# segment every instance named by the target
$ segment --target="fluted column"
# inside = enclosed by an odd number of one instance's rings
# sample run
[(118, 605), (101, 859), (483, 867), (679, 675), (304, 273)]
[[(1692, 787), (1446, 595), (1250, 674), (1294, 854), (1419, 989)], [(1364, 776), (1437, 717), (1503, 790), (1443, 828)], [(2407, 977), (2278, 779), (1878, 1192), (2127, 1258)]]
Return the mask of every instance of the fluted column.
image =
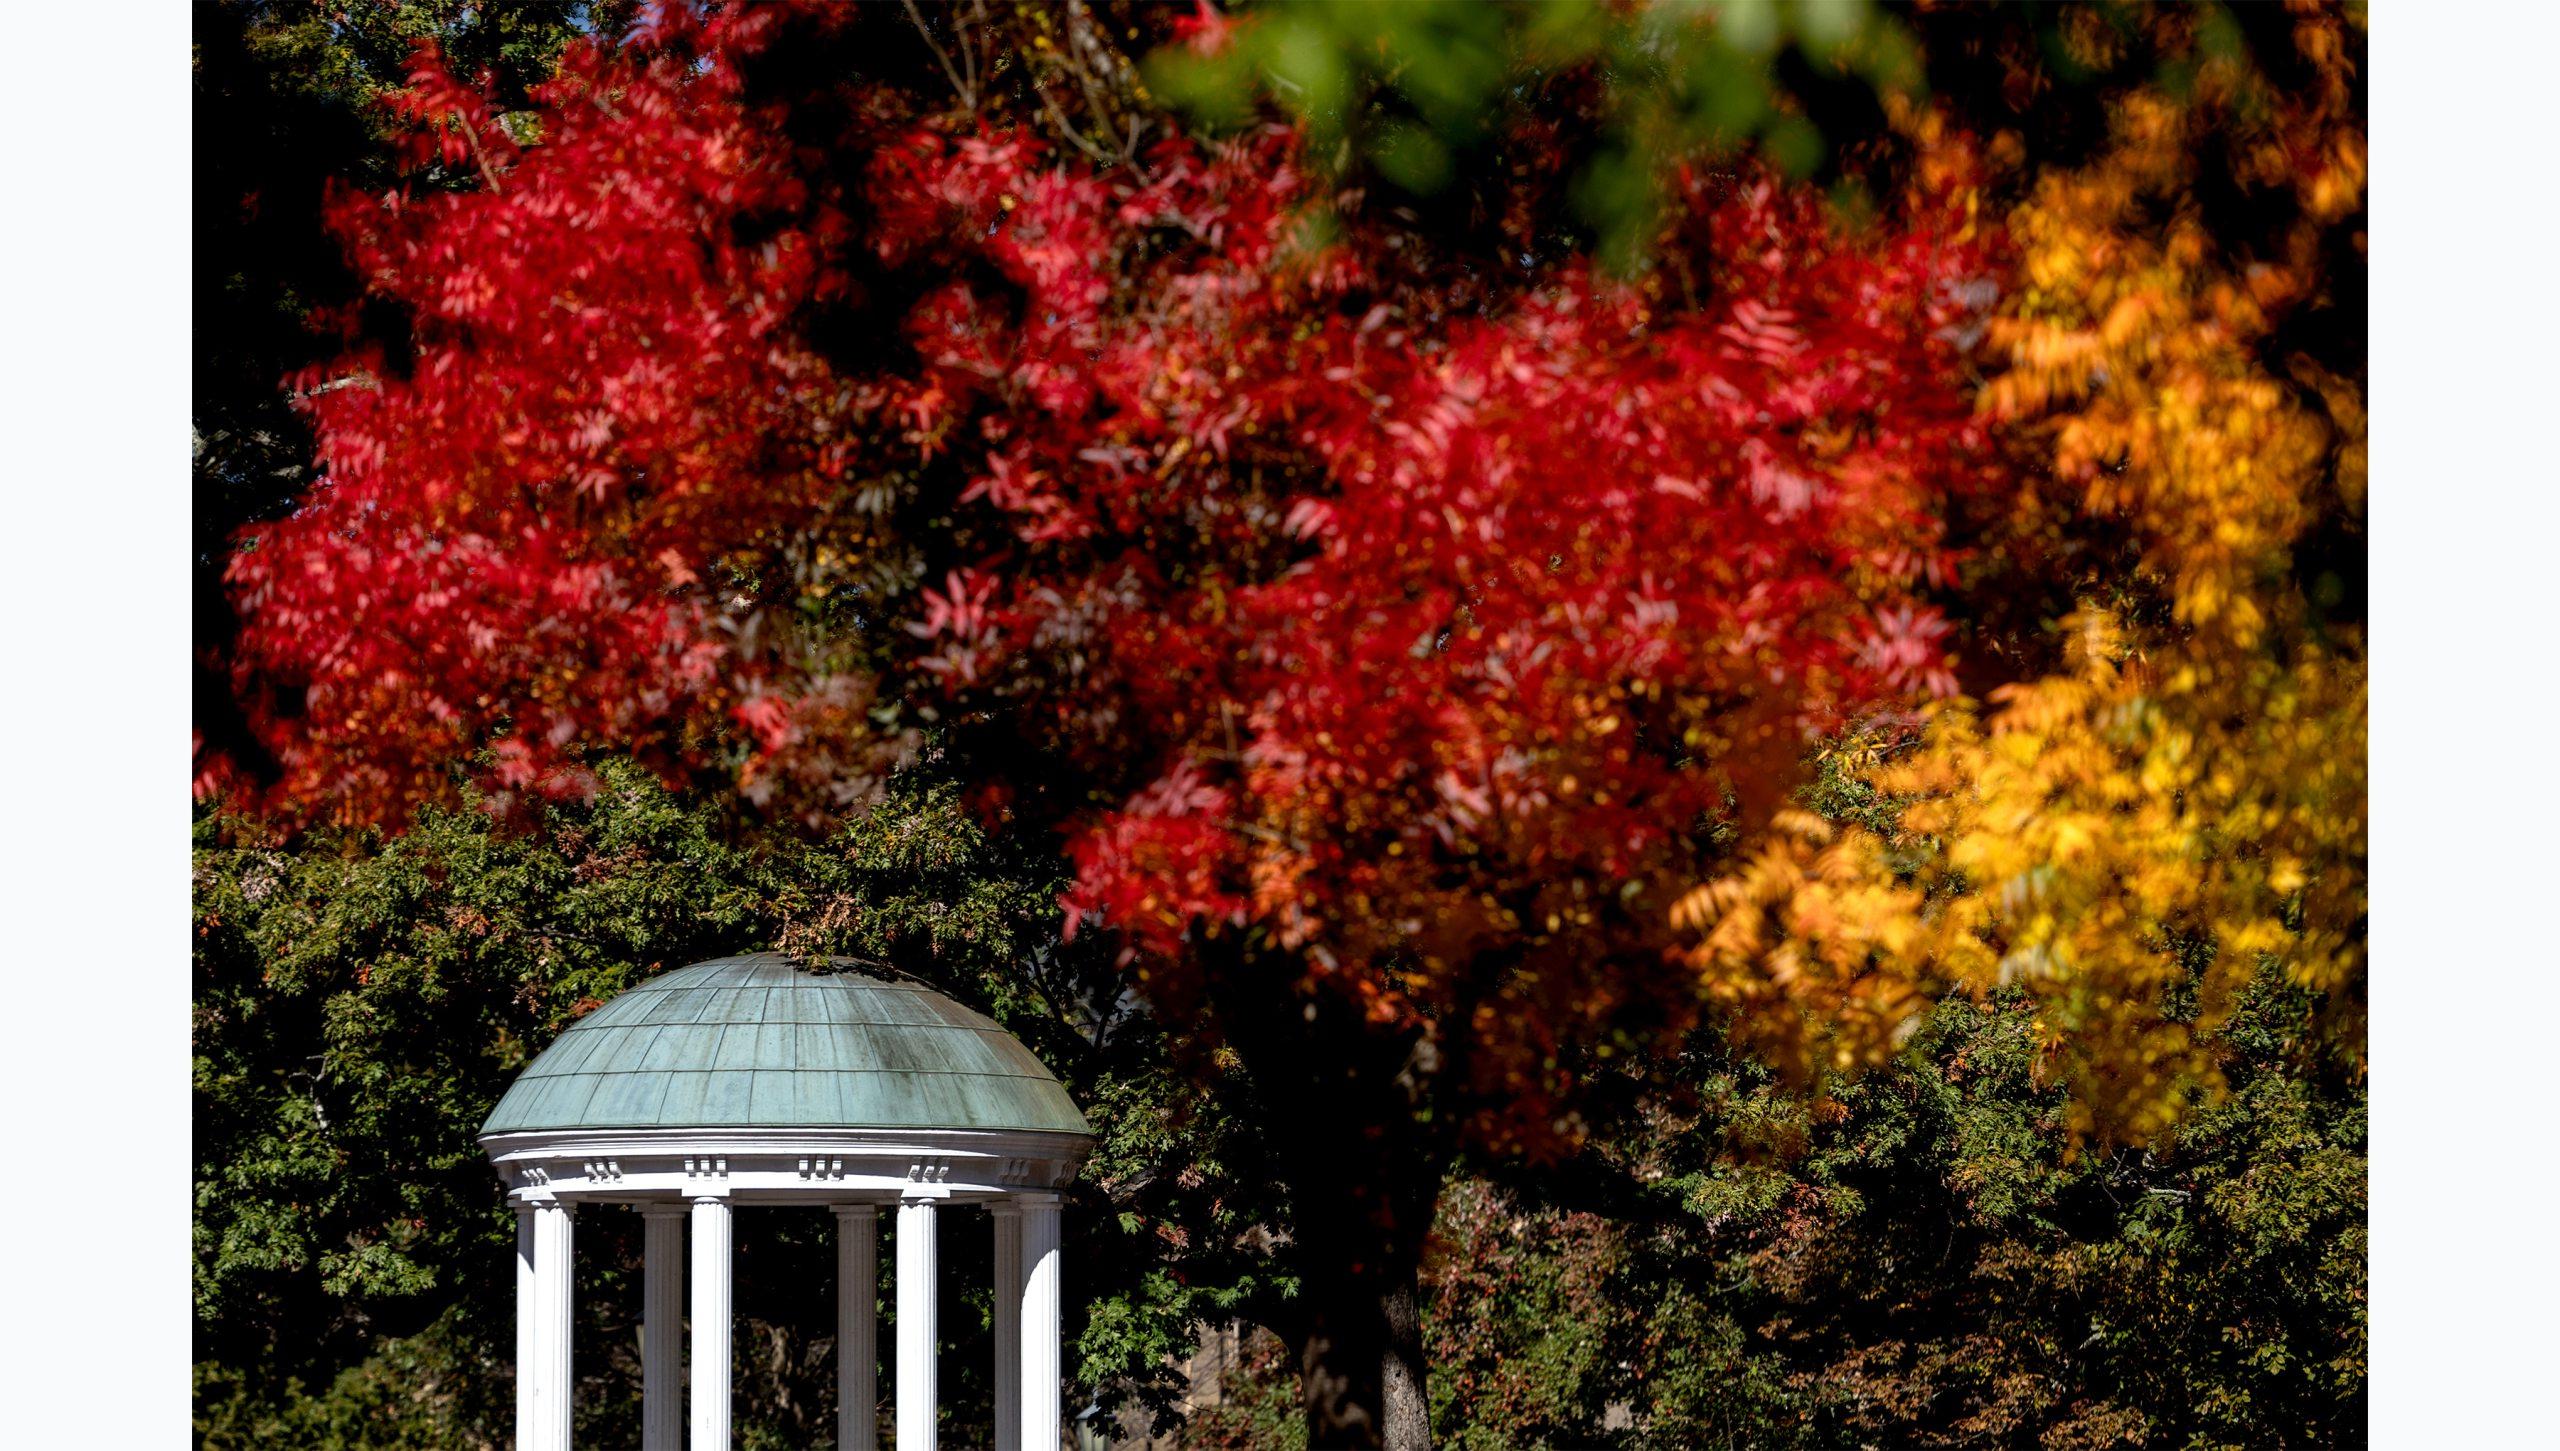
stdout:
[(1020, 1317), (1023, 1285), (1022, 1270), (1021, 1212), (1017, 1204), (1001, 1201), (989, 1205), (994, 1237), (994, 1281), (995, 1402), (994, 1451), (1022, 1451)]
[(691, 1451), (729, 1451), (731, 1432), (732, 1354), (731, 1350), (732, 1268), (730, 1207), (723, 1198), (703, 1196), (692, 1201), (691, 1288)]
[(835, 1205), (838, 1234), (838, 1333), (837, 1337), (838, 1451), (877, 1451), (876, 1388), (877, 1215), (873, 1205)]
[(571, 1451), (574, 1398), (572, 1339), (573, 1313), (573, 1208), (555, 1199), (539, 1204), (535, 1211), (535, 1276), (537, 1315), (534, 1358), (537, 1369), (534, 1407), (537, 1451)]
[(1060, 1398), (1061, 1272), (1059, 1196), (1051, 1191), (1019, 1195), (1021, 1223), (1020, 1247), (1022, 1288), (1020, 1298), (1021, 1426), (1019, 1451), (1057, 1451), (1063, 1434)]
[(895, 1451), (934, 1451), (937, 1432), (937, 1380), (935, 1358), (938, 1330), (935, 1297), (937, 1273), (935, 1200), (921, 1199), (901, 1202), (897, 1215), (895, 1239), (897, 1277), (895, 1316), (896, 1352)]
[(538, 1373), (537, 1328), (539, 1323), (535, 1211), (530, 1204), (518, 1205), (515, 1259), (517, 1304), (516, 1363), (516, 1445), (519, 1451), (540, 1451), (540, 1437), (536, 1422)]
[(642, 1337), (643, 1451), (681, 1451), (685, 1428), (682, 1381), (686, 1205), (679, 1203), (653, 1203), (644, 1207), (644, 1311)]

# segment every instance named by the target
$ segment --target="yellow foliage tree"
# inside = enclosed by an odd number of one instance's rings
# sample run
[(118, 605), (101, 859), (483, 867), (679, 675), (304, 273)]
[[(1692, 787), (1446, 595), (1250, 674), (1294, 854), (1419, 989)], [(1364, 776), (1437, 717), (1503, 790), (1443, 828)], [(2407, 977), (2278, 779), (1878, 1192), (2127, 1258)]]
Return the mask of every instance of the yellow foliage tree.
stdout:
[[(1832, 764), (1893, 802), (1889, 822), (1839, 826), (1803, 811), (1783, 815), (1733, 872), (1688, 894), (1674, 919), (1697, 934), (1691, 960), (1745, 1038), (1799, 1072), (1853, 1067), (1889, 1054), (1935, 995), (2015, 986), (2034, 999), (2054, 1076), (2070, 1085), (2076, 1128), (2110, 1139), (2146, 1139), (2220, 1082), (2209, 1037), (2238, 990), (2270, 964), (2327, 999), (2339, 1038), (2358, 1048), (2364, 951), (2366, 682), (2360, 622), (2325, 618), (2301, 587), (2293, 555), (2316, 524), (2360, 515), (2365, 471), (2361, 383), (2269, 346), (2286, 314), (2321, 296), (2324, 235), (2361, 211), (2366, 154), (2344, 15), (2303, 8), (2293, 25), (2312, 80), (2276, 95), (2236, 57), (2205, 58), (2183, 98), (2151, 90), (2118, 106), (2109, 142), (2090, 165), (2033, 177), (2007, 220), (2016, 274), (1984, 341), (1998, 362), (1979, 403), (2028, 445), (2033, 465), (2002, 540), (2012, 557), (2066, 558), (2074, 542), (2121, 541), (2137, 562), (2125, 577), (2082, 592), (2057, 668), (1933, 710), (1915, 737), (1845, 742)], [(2289, 191), (2293, 211), (2266, 246), (2237, 250), (2215, 235), (2196, 196), (2209, 135), (2238, 186)]]

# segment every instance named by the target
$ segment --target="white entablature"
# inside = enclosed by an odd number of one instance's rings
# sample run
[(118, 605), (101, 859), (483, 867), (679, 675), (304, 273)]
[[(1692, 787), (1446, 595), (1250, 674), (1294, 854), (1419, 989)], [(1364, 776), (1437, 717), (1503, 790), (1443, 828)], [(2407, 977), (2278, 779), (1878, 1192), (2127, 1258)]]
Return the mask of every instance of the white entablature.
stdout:
[(914, 1131), (771, 1129), (663, 1129), (551, 1131), (491, 1135), (481, 1141), (515, 1198), (529, 1202), (552, 1196), (575, 1202), (639, 1203), (708, 1193), (737, 1195), (766, 1203), (827, 1204), (853, 1197), (889, 1199), (911, 1194), (977, 1204), (1030, 1190), (1058, 1190), (1072, 1178), (1090, 1143), (1073, 1135), (969, 1130)]

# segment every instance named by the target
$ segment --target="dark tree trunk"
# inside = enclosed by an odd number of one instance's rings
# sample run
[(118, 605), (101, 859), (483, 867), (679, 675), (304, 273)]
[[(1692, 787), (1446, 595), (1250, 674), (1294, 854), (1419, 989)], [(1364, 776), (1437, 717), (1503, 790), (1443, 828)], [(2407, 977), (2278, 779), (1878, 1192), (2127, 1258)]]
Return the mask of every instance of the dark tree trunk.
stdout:
[(1453, 1155), (1448, 1116), (1434, 1105), (1436, 1052), (1418, 1029), (1379, 1029), (1355, 1004), (1299, 994), (1297, 965), (1238, 961), (1221, 977), (1223, 1025), (1254, 1083), (1254, 1114), (1290, 1207), (1288, 1259), (1300, 1279), (1287, 1339), (1298, 1351), (1310, 1448), (1384, 1448), (1423, 1451), (1430, 1445), (1426, 1362), (1421, 1339), (1419, 1275), (1437, 1203)]
[(1300, 1344), (1301, 1394), (1312, 1448), (1385, 1448), (1389, 1451), (1422, 1451), (1430, 1445), (1426, 1365), (1422, 1347), (1419, 1302), (1420, 1258), (1428, 1226), (1427, 1210), (1403, 1227), (1360, 1221), (1317, 1228), (1302, 1209), (1297, 1227), (1303, 1338)]
[(1431, 1441), (1426, 1364), (1422, 1345), (1418, 1274), (1400, 1285), (1390, 1287), (1381, 1304), (1387, 1332), (1382, 1365), (1384, 1408), (1384, 1444), (1388, 1451), (1426, 1451)]

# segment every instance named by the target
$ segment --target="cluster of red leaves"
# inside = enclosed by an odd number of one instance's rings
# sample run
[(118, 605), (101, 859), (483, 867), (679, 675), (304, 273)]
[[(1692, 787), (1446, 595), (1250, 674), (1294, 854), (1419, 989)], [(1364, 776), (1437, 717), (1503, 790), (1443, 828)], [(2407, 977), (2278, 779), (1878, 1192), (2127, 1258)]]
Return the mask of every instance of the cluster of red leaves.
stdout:
[(1564, 266), (1477, 315), (1451, 315), (1433, 290), (1374, 266), (1358, 232), (1318, 259), (1292, 256), (1281, 228), (1299, 194), (1285, 136), (1266, 135), (1220, 155), (1169, 148), (1144, 184), (1058, 173), (1022, 145), (973, 142), (890, 159), (900, 182), (950, 209), (916, 230), (985, 249), (1021, 297), (954, 288), (916, 314), (922, 445), (973, 431), (985, 452), (963, 496), (1007, 517), (1013, 538), (925, 593), (923, 667), (982, 711), (1011, 714), (1124, 793), (1076, 823), (1071, 921), (1096, 914), (1126, 938), (1134, 963), (1184, 974), (1206, 939), (1229, 934), (1284, 954), (1391, 1024), (1466, 1010), (1486, 1020), (1474, 1069), (1509, 1096), (1581, 1028), (1678, 985), (1653, 968), (1665, 891), (1701, 850), (1701, 824), (1763, 799), (1791, 770), (1809, 729), (1951, 688), (1928, 589), (1947, 580), (1944, 506), (1988, 477), (1951, 343), (1986, 265), (1955, 214), (1854, 242), (1830, 228), (1814, 200), (1762, 178), (1692, 188), (1708, 298), (1694, 303)]
[[(627, 53), (577, 45), (538, 97), (538, 144), (520, 145), (485, 101), (424, 52), (398, 108), (417, 127), (413, 160), (476, 170), (481, 184), (464, 191), (335, 194), (328, 213), (367, 289), (411, 319), (410, 347), (395, 355), (373, 345), (298, 380), (326, 479), (292, 518), (253, 533), (230, 567), (243, 618), (242, 675), (269, 706), (262, 724), (282, 766), (281, 799), (366, 820), (389, 817), (481, 746), (494, 746), (499, 787), (577, 788), (576, 747), (596, 739), (673, 751), (689, 718), (726, 711), (760, 744), (777, 744), (781, 728), (757, 662), (740, 663), (711, 566), (826, 509), (845, 486), (853, 408), (845, 386), (791, 331), (794, 318), (836, 283), (822, 265), (826, 224), (768, 133), (742, 107), (728, 46), (750, 39), (760, 19), (741, 15), (718, 45), (695, 47), (677, 10), (663, 34)], [(743, 223), (778, 212), (799, 224), (753, 246), (739, 239)]]
[[(484, 739), (513, 784), (559, 779), (596, 742), (718, 761), (725, 736), (764, 763), (862, 727), (867, 684), (741, 640), (739, 606), (809, 550), (932, 557), (932, 580), (867, 600), (858, 620), (910, 701), (1001, 729), (1088, 785), (1061, 825), (1077, 870), (1069, 924), (1101, 920), (1170, 999), (1216, 940), (1279, 956), (1393, 1024), (1429, 1021), (1475, 1045), (1468, 1074), (1513, 1097), (1551, 1068), (1560, 1040), (1695, 991), (1665, 955), (1668, 903), (1700, 871), (1706, 828), (1769, 799), (1813, 729), (1950, 688), (1931, 591), (1951, 568), (1941, 517), (1990, 475), (1956, 366), (1989, 263), (1953, 194), (1851, 238), (1806, 194), (1757, 175), (1692, 178), (1674, 237), (1684, 265), (1635, 286), (1567, 262), (1494, 284), (1411, 266), (1386, 232), (1356, 222), (1328, 249), (1296, 244), (1309, 186), (1280, 131), (1213, 148), (1168, 142), (1135, 170), (1097, 174), (1018, 136), (923, 123), (880, 132), (851, 195), (810, 188), (772, 110), (743, 100), (735, 62), (768, 12), (748, 10), (693, 33), (575, 55), (541, 99), (538, 145), (509, 145), (473, 96), (425, 69), (413, 114), (480, 164), (483, 186), (430, 201), (347, 196), (338, 219), (369, 285), (416, 316), (415, 364), (396, 377), (376, 358), (311, 382), (328, 481), (299, 516), (252, 539), (236, 567), (250, 671), (305, 688), (293, 719), (271, 718), (292, 798), (381, 813)], [(797, 322), (883, 273), (916, 279), (894, 362), (858, 372), (828, 360)], [(840, 525), (884, 479), (930, 499), (931, 539), (884, 540)]]

